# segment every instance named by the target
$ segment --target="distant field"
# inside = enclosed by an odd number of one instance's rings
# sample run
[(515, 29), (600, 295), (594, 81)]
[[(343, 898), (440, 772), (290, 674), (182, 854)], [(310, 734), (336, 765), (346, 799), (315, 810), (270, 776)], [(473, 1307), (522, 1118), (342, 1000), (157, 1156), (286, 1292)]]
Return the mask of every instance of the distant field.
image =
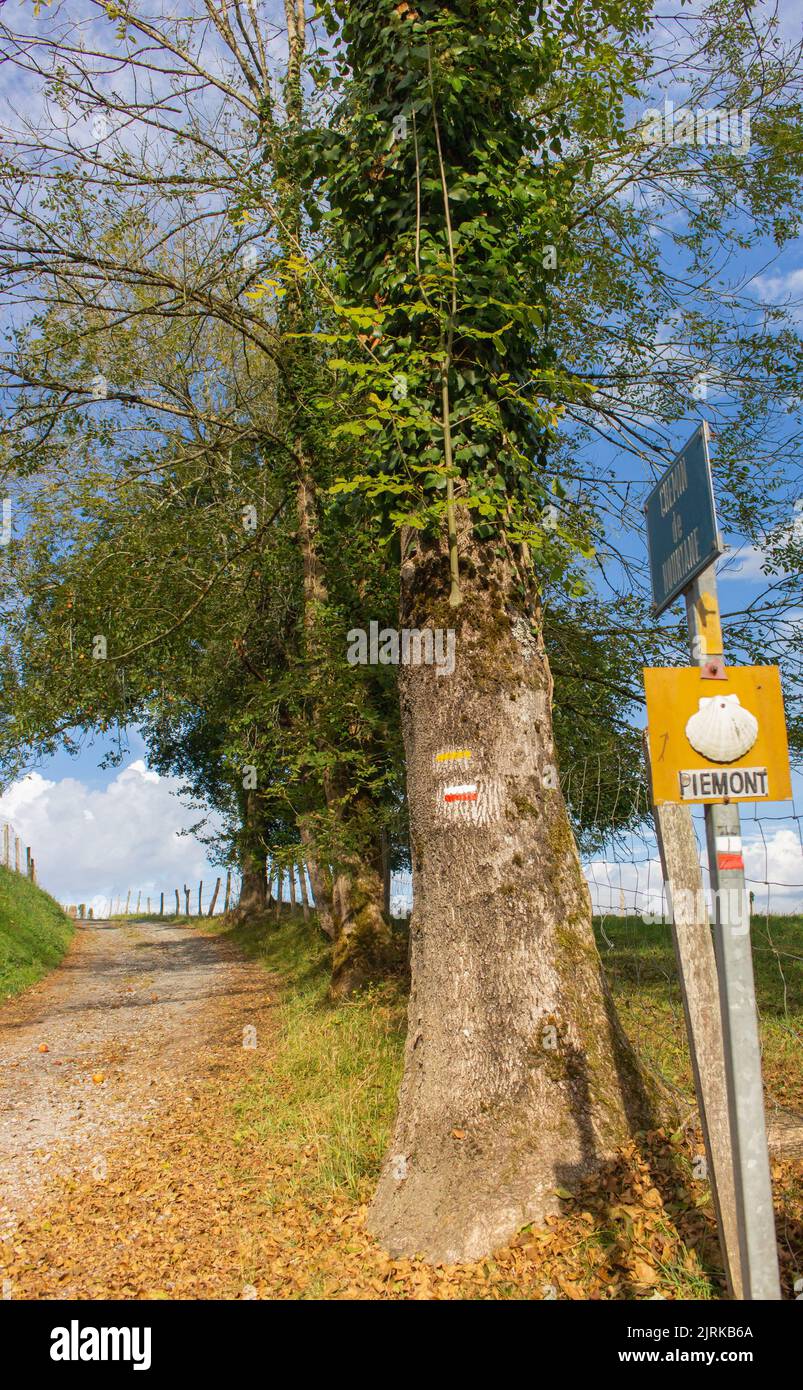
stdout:
[(75, 929), (60, 907), (52, 898), (21, 875), (0, 867), (0, 999), (11, 997), (29, 986), (60, 961)]
[[(604, 917), (595, 923), (598, 944), (624, 1025), (642, 1055), (673, 1084), (693, 1099), (693, 1087), (670, 926), (646, 925), (637, 918)], [(803, 916), (772, 916), (755, 918), (752, 925), (753, 955), (763, 1054), (764, 1077), (768, 1095), (768, 1110), (774, 1105), (803, 1113)]]

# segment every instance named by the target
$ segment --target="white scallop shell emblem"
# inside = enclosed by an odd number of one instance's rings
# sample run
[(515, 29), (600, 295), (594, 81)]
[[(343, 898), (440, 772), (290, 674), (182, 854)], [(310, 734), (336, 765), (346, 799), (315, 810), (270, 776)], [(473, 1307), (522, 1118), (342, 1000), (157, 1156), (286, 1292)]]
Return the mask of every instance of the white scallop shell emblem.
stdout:
[(699, 710), (689, 718), (685, 730), (687, 739), (695, 751), (712, 761), (722, 763), (732, 762), (746, 754), (756, 741), (758, 734), (758, 721), (752, 713), (742, 706), (736, 694), (722, 694), (717, 696), (699, 699)]

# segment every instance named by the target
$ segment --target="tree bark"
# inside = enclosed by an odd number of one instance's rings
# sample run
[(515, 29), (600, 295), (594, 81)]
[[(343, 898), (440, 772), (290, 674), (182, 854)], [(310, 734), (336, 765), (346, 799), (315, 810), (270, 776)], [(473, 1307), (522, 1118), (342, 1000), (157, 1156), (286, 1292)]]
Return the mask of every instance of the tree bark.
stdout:
[(310, 910), (309, 897), (306, 878), (306, 866), (303, 858), (299, 863), (299, 880), (302, 905), (304, 920), (308, 922), (310, 915)]
[(383, 909), (386, 918), (390, 920), (391, 872), (390, 837), (387, 829), (383, 828), (380, 835), (381, 869), (383, 888), (383, 897), (382, 901)]
[(263, 842), (259, 820), (257, 799), (253, 790), (245, 791), (243, 820), (240, 843), (241, 867), (241, 887), (240, 898), (235, 913), (238, 920), (266, 911), (267, 899), (266, 849)]
[(316, 854), (313, 834), (307, 821), (302, 817), (299, 821), (299, 833), (307, 855), (307, 867), (319, 925), (326, 936), (333, 940), (335, 934), (333, 897), (331, 876)]
[(332, 967), (331, 996), (336, 999), (344, 998), (388, 972), (392, 934), (381, 910), (383, 894), (381, 875), (377, 866), (366, 857), (352, 859), (336, 873), (334, 886), (335, 926)]
[(446, 1263), (483, 1257), (529, 1222), (540, 1222), (557, 1204), (555, 1187), (572, 1185), (601, 1164), (630, 1133), (648, 1123), (649, 1106), (635, 1059), (615, 1014), (593, 937), (590, 899), (558, 781), (551, 718), (552, 683), (534, 598), (510, 600), (523, 579), (513, 559), (477, 542), (465, 525), (460, 529), (462, 605), (449, 606), (449, 561), (444, 543), (425, 543), (402, 566), (401, 626), (454, 628), (456, 665), (452, 676), (439, 676), (435, 664), (400, 667), (401, 713), (407, 764), (413, 870), (412, 983), (405, 1065), (394, 1132), (370, 1215), (370, 1227), (394, 1255), (421, 1255)]

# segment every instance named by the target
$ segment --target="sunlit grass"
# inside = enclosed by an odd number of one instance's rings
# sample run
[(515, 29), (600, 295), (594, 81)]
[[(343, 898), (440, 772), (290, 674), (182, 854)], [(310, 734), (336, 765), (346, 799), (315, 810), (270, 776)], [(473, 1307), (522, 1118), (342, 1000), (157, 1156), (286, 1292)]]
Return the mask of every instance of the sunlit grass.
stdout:
[(24, 876), (0, 866), (0, 999), (13, 996), (37, 981), (48, 970), (60, 961), (69, 944), (74, 930), (73, 925), (56, 902)]
[(261, 1139), (270, 1138), (284, 1153), (294, 1155), (298, 1187), (343, 1190), (357, 1198), (365, 1179), (375, 1176), (387, 1141), (400, 1077), (407, 1004), (397, 979), (364, 991), (356, 1000), (334, 1006), (328, 1000), (330, 962), (328, 945), (314, 924), (296, 918), (277, 925), (270, 921), (260, 928), (239, 929), (233, 935), (288, 985), (279, 1007), (280, 1038), (271, 1066), (254, 1081), (238, 1105), (238, 1122), (245, 1136), (250, 1130)]

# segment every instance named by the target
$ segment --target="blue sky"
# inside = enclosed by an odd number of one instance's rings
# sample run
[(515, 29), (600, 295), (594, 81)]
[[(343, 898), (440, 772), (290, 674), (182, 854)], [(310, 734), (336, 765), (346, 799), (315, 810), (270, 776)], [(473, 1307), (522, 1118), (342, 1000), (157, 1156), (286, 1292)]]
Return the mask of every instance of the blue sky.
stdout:
[[(104, 769), (99, 766), (110, 745), (104, 738), (85, 744), (76, 758), (61, 752), (32, 770), (25, 782), (8, 789), (0, 799), (0, 816), (9, 816), (37, 857), (41, 882), (63, 901), (92, 901), (97, 908), (132, 889), (155, 898), (187, 883), (213, 882), (219, 871), (208, 863), (206, 848), (193, 836), (180, 833), (198, 821), (198, 811), (183, 804), (176, 779), (161, 778), (147, 769), (144, 746), (135, 729), (127, 733), (128, 749), (119, 766)], [(796, 808), (764, 806), (761, 823), (747, 826), (748, 866), (756, 880), (771, 879), (781, 885), (771, 891), (772, 906), (803, 906), (803, 873), (799, 847), (799, 822), (769, 819)], [(732, 283), (751, 282), (757, 296), (776, 304), (788, 304), (799, 323), (803, 317), (803, 244), (796, 242), (778, 255), (735, 257), (726, 270)], [(743, 537), (726, 534), (734, 555), (721, 563), (720, 602), (724, 614), (742, 608), (762, 591), (762, 547), (746, 544)], [(633, 846), (630, 865), (620, 865), (613, 854), (589, 866), (590, 879), (600, 886), (595, 901), (604, 906), (604, 888), (610, 882), (613, 908), (618, 905), (620, 885), (626, 896), (642, 891), (646, 872), (649, 896), (655, 872), (654, 846)], [(670, 431), (670, 448), (680, 448), (703, 411), (715, 426), (722, 404), (713, 391), (703, 405), (690, 400), (688, 416)], [(598, 446), (620, 476), (639, 480), (644, 492), (652, 479), (645, 465), (610, 446)], [(7, 69), (0, 73), (0, 99), (16, 107), (30, 100), (30, 89)], [(634, 523), (617, 538), (624, 552), (644, 565), (646, 554), (643, 532)], [(799, 33), (803, 19), (803, 0), (785, 1), (782, 10), (783, 30), (789, 37)], [(52, 13), (87, 14), (84, 0), (56, 7)], [(803, 811), (803, 776), (794, 775), (798, 810)], [(12, 8), (31, 25), (30, 4)], [(664, 621), (676, 624), (683, 611), (677, 604)], [(794, 487), (789, 496), (789, 524), (794, 519)], [(611, 580), (620, 584), (622, 575), (611, 565)], [(672, 92), (676, 106), (682, 104), (683, 91)], [(12, 3), (3, 6), (3, 19), (9, 21)], [(50, 23), (45, 9), (36, 24)]]

